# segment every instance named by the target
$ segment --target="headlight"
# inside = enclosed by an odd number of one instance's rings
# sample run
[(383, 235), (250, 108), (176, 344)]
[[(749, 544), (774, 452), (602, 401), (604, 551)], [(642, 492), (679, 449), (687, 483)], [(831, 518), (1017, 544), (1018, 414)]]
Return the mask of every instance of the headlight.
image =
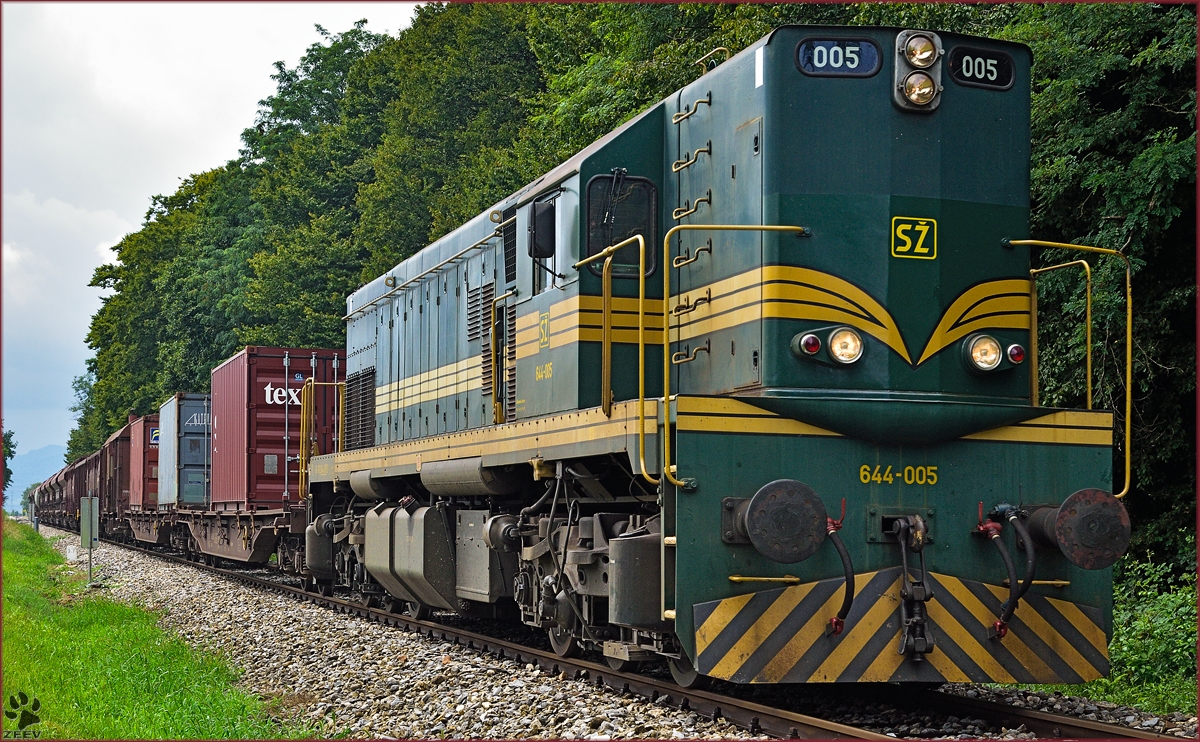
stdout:
[(937, 92), (936, 84), (931, 76), (925, 72), (917, 71), (909, 74), (905, 79), (903, 85), (903, 91), (906, 98), (915, 105), (924, 105), (932, 101)]
[(980, 335), (968, 340), (968, 354), (971, 361), (981, 371), (989, 371), (995, 369), (1001, 361), (1001, 348), (996, 339), (986, 335)]
[(829, 355), (839, 363), (848, 364), (855, 362), (861, 357), (863, 350), (863, 341), (858, 333), (848, 328), (840, 328), (831, 333), (829, 340)]
[(935, 62), (938, 55), (936, 46), (931, 38), (923, 35), (917, 34), (910, 37), (905, 47), (905, 55), (908, 61), (912, 66), (920, 68), (927, 68)]

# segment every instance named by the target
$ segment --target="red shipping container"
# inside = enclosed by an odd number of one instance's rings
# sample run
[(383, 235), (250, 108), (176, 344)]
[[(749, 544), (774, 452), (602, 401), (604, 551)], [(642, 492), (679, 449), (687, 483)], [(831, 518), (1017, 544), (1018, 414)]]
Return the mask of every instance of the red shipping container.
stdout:
[(136, 419), (130, 426), (130, 489), (129, 506), (132, 511), (154, 511), (157, 507), (158, 479), (158, 436), (159, 426), (157, 413)]
[[(300, 449), (301, 389), (308, 378), (324, 385), (344, 381), (345, 352), (337, 349), (271, 348), (249, 346), (212, 370), (212, 466), (211, 501), (213, 510), (275, 510), (300, 501), (305, 494), (299, 491), (296, 459)], [(336, 386), (315, 386), (313, 439), (307, 442), (310, 453), (325, 454), (334, 451), (339, 399)]]

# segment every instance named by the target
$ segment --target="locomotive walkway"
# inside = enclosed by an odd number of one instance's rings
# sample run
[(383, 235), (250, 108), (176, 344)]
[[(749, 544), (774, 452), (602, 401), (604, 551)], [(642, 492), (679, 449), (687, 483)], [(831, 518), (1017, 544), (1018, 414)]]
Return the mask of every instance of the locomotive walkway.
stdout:
[[(245, 666), (254, 691), (265, 691), (312, 719), (323, 717), (330, 732), (345, 724), (353, 736), (534, 737), (608, 739), (627, 737), (714, 738), (757, 736), (791, 738), (891, 739), (909, 737), (1030, 739), (1041, 737), (1174, 739), (1195, 734), (1182, 729), (1170, 735), (933, 691), (898, 689), (892, 693), (844, 688), (834, 695), (825, 690), (729, 687), (735, 695), (682, 689), (667, 679), (620, 672), (586, 659), (562, 659), (549, 651), (446, 624), (417, 620), (332, 597), (320, 597), (262, 573), (202, 566), (176, 556), (138, 547), (104, 544), (173, 564), (174, 578), (157, 582), (164, 592), (210, 594), (222, 578), (245, 585), (254, 594), (243, 597), (241, 610), (226, 603), (224, 622), (217, 626), (175, 625), (190, 642), (211, 646), (213, 638)], [(238, 615), (255, 610), (290, 616), (280, 630), (286, 649), (265, 647)], [(813, 696), (814, 716), (779, 707), (798, 696)], [(306, 677), (314, 672), (327, 677), (343, 677), (326, 687), (307, 687), (288, 676)], [(305, 647), (303, 629), (319, 623), (324, 650)], [(181, 581), (180, 569), (201, 570), (219, 579)], [(121, 583), (121, 562), (112, 555), (102, 561)], [(164, 609), (171, 601), (160, 596), (150, 601)], [(422, 661), (435, 670), (424, 675), (417, 666)], [(285, 598), (292, 608), (267, 607)], [(385, 626), (407, 629), (403, 632), (386, 631)]]

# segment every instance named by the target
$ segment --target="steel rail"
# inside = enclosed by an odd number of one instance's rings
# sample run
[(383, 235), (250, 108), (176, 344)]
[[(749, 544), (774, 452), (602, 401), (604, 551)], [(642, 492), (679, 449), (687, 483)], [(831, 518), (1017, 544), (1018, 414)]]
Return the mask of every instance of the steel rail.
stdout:
[(1064, 715), (1060, 715), (937, 691), (921, 691), (912, 696), (921, 705), (942, 710), (955, 710), (960, 715), (980, 718), (995, 725), (1014, 729), (1022, 725), (1040, 737), (1051, 738), (1126, 738), (1160, 740), (1171, 739), (1178, 740), (1178, 737)]
[[(555, 654), (459, 628), (370, 607), (339, 598), (323, 596), (286, 584), (250, 575), (238, 570), (212, 566), (137, 545), (102, 539), (104, 543), (219, 575), (252, 586), (401, 629), (521, 664), (531, 664), (549, 675), (563, 675), (624, 694), (636, 694), (655, 702), (666, 696), (666, 705), (711, 719), (722, 719), (750, 732), (785, 739), (843, 739), (896, 740), (887, 735), (709, 691), (685, 689), (673, 683), (646, 676), (613, 670), (609, 667), (582, 659), (562, 658)], [(888, 702), (938, 710), (939, 714), (951, 710), (1012, 729), (1023, 725), (1040, 737), (1061, 738), (1178, 740), (1178, 737), (1068, 716), (1064, 716), (936, 691), (899, 686), (880, 689)]]
[(282, 583), (247, 574), (238, 570), (217, 567), (135, 545), (106, 541), (111, 545), (132, 550), (163, 560), (193, 567), (252, 586), (394, 627), (401, 628), (441, 641), (446, 641), (472, 650), (534, 666), (551, 675), (565, 674), (569, 677), (626, 694), (636, 694), (656, 702), (664, 696), (670, 706), (714, 720), (723, 719), (753, 733), (788, 739), (846, 739), (891, 740), (895, 739), (875, 732), (705, 691), (683, 689), (674, 683), (640, 675), (616, 671), (607, 666), (581, 659), (567, 659), (550, 652), (533, 648), (462, 629), (362, 605), (338, 598), (324, 596)]

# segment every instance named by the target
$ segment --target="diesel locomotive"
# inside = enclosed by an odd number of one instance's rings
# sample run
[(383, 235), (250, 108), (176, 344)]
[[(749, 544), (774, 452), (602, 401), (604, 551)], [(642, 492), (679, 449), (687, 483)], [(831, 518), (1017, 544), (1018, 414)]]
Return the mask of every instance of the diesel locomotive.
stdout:
[(304, 497), (271, 520), (249, 518), (257, 532), (272, 529), (311, 590), (340, 591), (420, 617), (437, 610), (517, 620), (545, 631), (560, 655), (597, 650), (617, 669), (664, 658), (679, 684), (942, 681), (1075, 683), (1107, 675), (1113, 565), (1129, 544), (1129, 415), (1124, 415), (1123, 467), (1115, 468), (1112, 411), (1046, 408), (1038, 400), (1036, 276), (1047, 269), (1090, 269), (1087, 259), (1033, 270), (1030, 251), (1045, 245), (1083, 250), (1091, 260), (1124, 259), (1112, 250), (1029, 240), (1031, 51), (1021, 44), (915, 29), (799, 26), (779, 28), (735, 55), (722, 48), (699, 60), (696, 80), (349, 296), (344, 381), (338, 396), (335, 451), (301, 445), (296, 464)]

